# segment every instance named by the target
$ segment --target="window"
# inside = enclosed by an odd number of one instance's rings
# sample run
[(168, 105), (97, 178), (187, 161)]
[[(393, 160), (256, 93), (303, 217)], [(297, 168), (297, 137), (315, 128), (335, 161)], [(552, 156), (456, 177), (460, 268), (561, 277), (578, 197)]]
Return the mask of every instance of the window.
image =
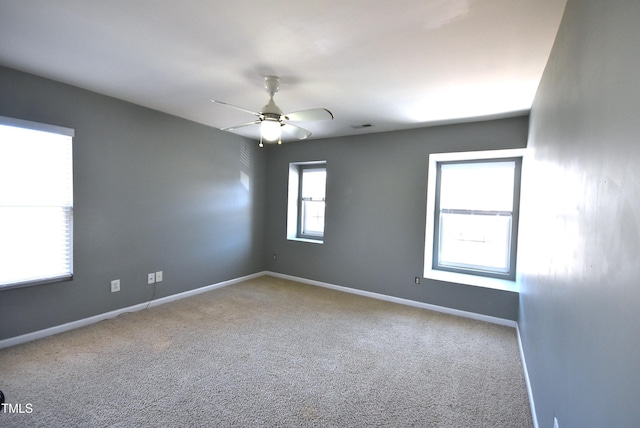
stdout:
[(517, 239), (522, 149), (495, 151), (430, 155), (428, 192), (426, 244), (425, 251), (425, 277), (433, 277), (430, 273), (440, 271), (515, 281)]
[(324, 237), (326, 182), (326, 162), (307, 162), (303, 163), (291, 163), (289, 170), (289, 205), (287, 225), (287, 239), (317, 242), (322, 242)]
[(73, 203), (72, 162), (72, 138), (74, 133), (71, 129), (8, 118), (0, 116), (0, 264), (0, 288), (5, 288), (72, 278), (72, 233)]

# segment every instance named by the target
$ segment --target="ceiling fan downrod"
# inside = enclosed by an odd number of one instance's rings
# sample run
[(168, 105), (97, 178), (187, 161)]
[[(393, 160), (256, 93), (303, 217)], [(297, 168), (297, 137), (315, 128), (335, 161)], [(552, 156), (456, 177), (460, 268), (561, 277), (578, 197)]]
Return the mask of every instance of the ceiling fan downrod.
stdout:
[(268, 94), (272, 97), (278, 92), (280, 88), (279, 86), (280, 78), (276, 76), (265, 76), (264, 81), (264, 85), (266, 90)]

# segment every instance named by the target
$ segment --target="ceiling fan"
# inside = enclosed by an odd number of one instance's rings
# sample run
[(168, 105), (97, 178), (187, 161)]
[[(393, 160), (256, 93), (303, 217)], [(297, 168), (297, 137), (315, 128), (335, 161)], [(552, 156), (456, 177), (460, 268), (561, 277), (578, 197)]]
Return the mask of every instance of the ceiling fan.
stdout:
[(260, 112), (256, 112), (213, 99), (210, 101), (220, 104), (242, 111), (252, 114), (258, 118), (251, 122), (235, 126), (224, 128), (221, 130), (231, 131), (243, 127), (256, 125), (260, 125), (260, 147), (263, 147), (263, 140), (282, 143), (283, 135), (301, 140), (308, 138), (312, 134), (309, 130), (288, 122), (327, 120), (332, 120), (334, 117), (330, 111), (324, 108), (318, 108), (298, 111), (285, 114), (275, 103), (273, 99), (274, 95), (278, 92), (280, 79), (276, 76), (266, 76), (264, 79), (264, 86), (270, 98), (267, 104), (263, 106)]

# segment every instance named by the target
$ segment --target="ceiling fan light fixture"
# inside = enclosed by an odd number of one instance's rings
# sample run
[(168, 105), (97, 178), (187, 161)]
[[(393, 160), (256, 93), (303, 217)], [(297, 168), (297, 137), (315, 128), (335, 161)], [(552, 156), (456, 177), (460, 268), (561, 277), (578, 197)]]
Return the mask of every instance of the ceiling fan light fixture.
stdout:
[(262, 121), (260, 128), (261, 135), (264, 140), (271, 141), (275, 141), (280, 140), (281, 134), (280, 126), (281, 128), (280, 122), (275, 120), (266, 119)]

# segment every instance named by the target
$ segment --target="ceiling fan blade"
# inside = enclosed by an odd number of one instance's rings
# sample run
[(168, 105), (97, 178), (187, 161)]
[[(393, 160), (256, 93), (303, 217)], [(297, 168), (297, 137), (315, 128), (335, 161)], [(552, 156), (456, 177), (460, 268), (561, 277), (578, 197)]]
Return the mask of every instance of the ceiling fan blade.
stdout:
[(312, 134), (311, 131), (307, 130), (296, 125), (286, 123), (282, 125), (281, 130), (284, 134), (302, 140), (308, 138)]
[(210, 100), (214, 103), (215, 103), (227, 106), (241, 111), (252, 114), (258, 116), (262, 115), (260, 113), (249, 110), (239, 107), (220, 101), (212, 99)]
[(328, 120), (332, 120), (334, 117), (332, 113), (329, 110), (322, 108), (303, 110), (285, 114), (284, 117), (285, 120), (294, 121), (305, 121)]
[(226, 131), (230, 131), (243, 127), (260, 124), (261, 120), (257, 120), (255, 121), (243, 124), (225, 128), (223, 128), (220, 130)]

